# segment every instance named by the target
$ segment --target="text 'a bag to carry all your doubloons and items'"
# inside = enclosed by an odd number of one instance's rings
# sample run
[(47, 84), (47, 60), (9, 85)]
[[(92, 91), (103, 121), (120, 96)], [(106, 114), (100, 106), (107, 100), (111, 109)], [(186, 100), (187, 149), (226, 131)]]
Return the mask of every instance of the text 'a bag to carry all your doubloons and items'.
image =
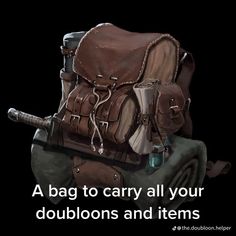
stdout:
[[(117, 197), (121, 198), (123, 197), (132, 199), (137, 200), (144, 194), (151, 198), (156, 197), (165, 198), (167, 197), (169, 201), (173, 201), (176, 198), (190, 198), (201, 197), (203, 193), (204, 188), (183, 188), (185, 187), (177, 188), (171, 188), (165, 189), (164, 185), (157, 185), (156, 188), (151, 187), (147, 189), (137, 188), (111, 188), (107, 187), (102, 190), (104, 197)], [(99, 210), (95, 209), (91, 211), (92, 210), (80, 209), (78, 206), (77, 209), (71, 209), (68, 207), (63, 210), (48, 210), (44, 207), (35, 213), (37, 219), (89, 219), (87, 218), (95, 219), (116, 219), (120, 218), (119, 211), (115, 209), (113, 210)], [(164, 207), (158, 207), (158, 209), (153, 209), (151, 206), (146, 209), (142, 211), (140, 210), (126, 210), (123, 215), (123, 219), (152, 219), (154, 214), (158, 219), (199, 219), (200, 215), (199, 210), (168, 210)], [(90, 188), (84, 185), (81, 192), (78, 188), (57, 188), (49, 184), (48, 188), (49, 196), (53, 198), (54, 197), (67, 198), (70, 200), (76, 200), (81, 195), (88, 197), (93, 198), (97, 197), (99, 192), (97, 188), (94, 187)], [(38, 196), (43, 197), (43, 191), (38, 183), (33, 190), (32, 197)]]

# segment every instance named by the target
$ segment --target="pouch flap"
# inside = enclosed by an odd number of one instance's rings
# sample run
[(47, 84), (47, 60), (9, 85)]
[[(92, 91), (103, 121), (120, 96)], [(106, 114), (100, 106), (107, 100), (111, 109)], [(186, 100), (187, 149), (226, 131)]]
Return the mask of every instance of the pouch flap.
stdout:
[(176, 84), (171, 84), (167, 85), (160, 85), (159, 90), (158, 88), (159, 93), (158, 97), (157, 106), (158, 112), (163, 114), (170, 113), (174, 111), (182, 111), (184, 107), (185, 103), (185, 99), (182, 92), (181, 88)]
[(73, 69), (74, 71), (90, 83), (99, 85), (104, 87), (105, 86), (118, 87), (125, 84), (133, 84), (139, 80), (143, 73), (148, 55), (150, 50), (162, 40), (167, 39), (173, 41), (177, 48), (179, 47), (177, 41), (167, 34), (151, 33), (139, 33), (129, 32), (119, 28), (109, 23), (104, 24), (100, 24), (88, 31), (81, 40), (76, 51), (74, 60)]

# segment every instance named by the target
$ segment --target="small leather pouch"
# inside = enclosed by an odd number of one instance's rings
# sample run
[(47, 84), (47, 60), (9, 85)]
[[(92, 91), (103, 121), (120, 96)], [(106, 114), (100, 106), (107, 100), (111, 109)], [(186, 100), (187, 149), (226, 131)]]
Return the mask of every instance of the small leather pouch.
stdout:
[(176, 132), (182, 127), (184, 123), (184, 119), (183, 112), (185, 105), (185, 99), (181, 89), (177, 84), (173, 83), (166, 85), (158, 85), (157, 90), (158, 90), (157, 94), (155, 109), (155, 121), (161, 133), (170, 134), (172, 134)]
[(86, 159), (82, 159), (82, 158), (78, 156), (74, 156), (73, 159), (74, 166), (73, 167), (73, 173), (77, 186), (77, 187), (81, 188), (85, 185), (88, 187), (102, 187), (100, 188), (109, 187), (120, 187), (120, 189), (123, 185), (123, 177), (116, 169), (101, 162)]

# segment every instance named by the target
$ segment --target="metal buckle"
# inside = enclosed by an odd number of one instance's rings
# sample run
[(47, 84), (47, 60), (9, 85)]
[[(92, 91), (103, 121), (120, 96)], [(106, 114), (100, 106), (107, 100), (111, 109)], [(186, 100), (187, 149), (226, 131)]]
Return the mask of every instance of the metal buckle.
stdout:
[(114, 81), (118, 80), (118, 78), (114, 76), (111, 76), (110, 79), (112, 80), (116, 80)]
[(71, 118), (71, 120), (75, 121), (73, 120), (78, 119), (78, 124), (80, 121), (81, 117), (78, 115), (73, 115), (72, 113)]
[(169, 109), (173, 109), (174, 110), (179, 108), (179, 106), (177, 105), (173, 105), (175, 106), (170, 106)]
[(102, 128), (103, 127), (105, 126), (105, 130), (107, 133), (107, 131), (109, 124), (108, 122), (104, 121), (100, 121), (99, 123), (100, 123)]

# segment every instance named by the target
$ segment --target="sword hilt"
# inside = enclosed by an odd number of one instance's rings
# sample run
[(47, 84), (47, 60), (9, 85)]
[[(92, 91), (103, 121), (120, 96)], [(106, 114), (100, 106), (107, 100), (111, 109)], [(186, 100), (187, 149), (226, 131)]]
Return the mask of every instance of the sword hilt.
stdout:
[(19, 111), (13, 108), (10, 108), (8, 111), (8, 118), (13, 121), (16, 122), (20, 122), (28, 125), (33, 126), (37, 128), (49, 129), (51, 125), (51, 121), (50, 117), (48, 118), (42, 118), (29, 114), (25, 113), (21, 111)]

